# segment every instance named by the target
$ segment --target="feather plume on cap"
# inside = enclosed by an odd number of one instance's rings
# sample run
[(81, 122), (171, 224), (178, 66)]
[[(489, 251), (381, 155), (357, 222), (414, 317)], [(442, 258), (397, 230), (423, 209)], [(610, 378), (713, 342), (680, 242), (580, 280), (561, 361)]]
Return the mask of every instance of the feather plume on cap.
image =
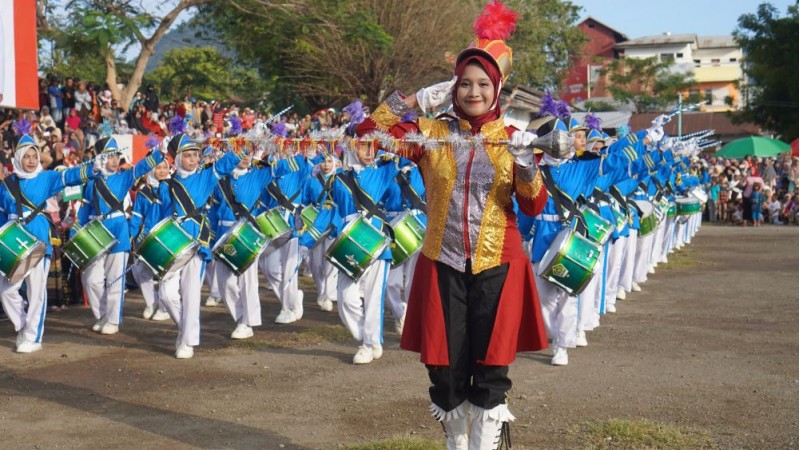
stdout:
[(104, 118), (98, 129), (100, 138), (101, 137), (111, 137), (113, 133), (113, 130), (111, 124), (108, 119)]
[(499, 0), (494, 0), (483, 8), (482, 12), (476, 19), (473, 26), (473, 30), (475, 34), (479, 39), (494, 40), (508, 40), (515, 29), (518, 18), (518, 13), (507, 7)]
[(178, 115), (174, 115), (170, 120), (168, 124), (168, 129), (171, 134), (185, 133), (186, 127), (183, 118)]
[(547, 115), (562, 119), (562, 121), (569, 122), (570, 111), (568, 105), (564, 102), (560, 100), (555, 100), (550, 92), (547, 92), (541, 101), (539, 114), (543, 117)]
[(242, 121), (236, 115), (230, 117), (230, 128), (227, 134), (229, 136), (237, 136), (242, 133)]
[(151, 133), (150, 132), (147, 139), (144, 144), (146, 149), (152, 149), (158, 147), (159, 147), (159, 142), (155, 135)]
[(365, 117), (363, 105), (360, 100), (356, 99), (351, 103), (344, 107), (342, 110), (347, 113), (350, 119), (349, 123), (347, 127), (347, 134), (352, 135), (356, 127), (365, 120)]
[(274, 122), (271, 126), (272, 130), (272, 134), (278, 136), (282, 137), (286, 137), (288, 133), (285, 123), (282, 121), (277, 121), (279, 122)]
[(630, 129), (628, 124), (624, 124), (617, 127), (616, 132), (616, 136), (621, 139), (629, 134), (630, 134)]
[(19, 136), (30, 133), (32, 125), (31, 121), (30, 123), (24, 116), (13, 123), (13, 127), (16, 134)]
[(597, 130), (602, 132), (601, 121), (598, 116), (592, 113), (588, 113), (584, 119), (584, 123), (587, 128)]

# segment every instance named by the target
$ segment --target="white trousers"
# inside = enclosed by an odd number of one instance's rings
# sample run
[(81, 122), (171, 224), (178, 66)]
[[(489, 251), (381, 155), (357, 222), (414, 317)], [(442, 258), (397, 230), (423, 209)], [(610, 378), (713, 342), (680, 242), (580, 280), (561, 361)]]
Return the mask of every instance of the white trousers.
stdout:
[(672, 248), (674, 244), (675, 238), (675, 218), (666, 218), (666, 225), (664, 233), (664, 237), (662, 241), (662, 247), (660, 251), (661, 256), (661, 260), (667, 260), (669, 252)]
[(203, 281), (206, 263), (202, 256), (196, 254), (182, 269), (161, 282), (159, 288), (159, 295), (162, 304), (178, 327), (179, 333), (176, 347), (185, 344), (191, 346), (198, 346), (200, 342), (200, 310), (202, 281)]
[(100, 257), (87, 267), (81, 274), (82, 283), (95, 319), (100, 320), (105, 319), (108, 324), (121, 325), (124, 302), (125, 277), (123, 275), (126, 268), (128, 253), (123, 251), (116, 253), (110, 253)]
[(607, 278), (605, 301), (606, 305), (615, 305), (617, 298), (617, 292), (620, 286), (622, 265), (625, 254), (625, 246), (627, 238), (622, 237), (617, 239), (614, 243), (609, 246), (608, 257), (608, 266), (606, 280)]
[(647, 279), (647, 273), (649, 266), (650, 254), (652, 247), (654, 232), (646, 236), (642, 237), (637, 237), (637, 242), (634, 265), (633, 280), (638, 283), (644, 283)]
[[(32, 270), (25, 279), (13, 284), (9, 283), (4, 277), (0, 276), (0, 299), (6, 315), (14, 326), (16, 332), (22, 332), (25, 340), (41, 344), (46, 313), (47, 293), (47, 280), (50, 264), (50, 257), (44, 257)], [(19, 292), (22, 286), (25, 281), (28, 306), (26, 313), (22, 297)]]
[(280, 300), (281, 310), (290, 310), (302, 315), (303, 308), (302, 301), (302, 294), (298, 289), (299, 250), (297, 238), (293, 238), (279, 248), (264, 253), (259, 259), (259, 265), (275, 295)]
[(240, 276), (236, 276), (234, 272), (224, 263), (217, 261), (216, 268), (216, 278), (219, 284), (222, 298), (235, 322), (253, 327), (261, 325), (261, 306), (258, 289), (258, 269), (257, 264), (253, 264)]
[(158, 292), (152, 271), (143, 263), (137, 260), (132, 269), (132, 275), (139, 286), (145, 303), (146, 307), (160, 308), (160, 300), (159, 302)]
[(652, 246), (650, 253), (650, 265), (654, 266), (658, 264), (661, 258), (661, 251), (663, 244), (664, 237), (666, 226), (666, 219), (660, 222), (654, 234)]
[(601, 289), (603, 282), (604, 270), (603, 266), (604, 262), (605, 246), (601, 249), (597, 264), (600, 266), (597, 271), (578, 298), (578, 331), (591, 331), (599, 325), (600, 299)]
[(209, 296), (217, 299), (221, 299), (221, 285), (217, 275), (216, 266), (218, 265), (218, 261), (212, 257), (211, 261), (207, 262), (207, 267), (206, 267), (204, 280), (209, 288)]
[(384, 306), (384, 298), (389, 267), (389, 261), (383, 260), (377, 260), (369, 266), (358, 281), (354, 281), (343, 273), (338, 277), (337, 288), (339, 303), (338, 307), (339, 315), (344, 325), (351, 333), (354, 338), (366, 346), (382, 344)]
[(621, 278), (620, 284), (626, 292), (631, 292), (633, 278), (633, 274), (635, 266), (635, 261), (638, 239), (638, 230), (630, 229), (629, 232), (629, 236), (625, 238), (625, 248), (624, 255), (622, 259)]
[(309, 265), (317, 290), (317, 295), (319, 299), (328, 299), (335, 302), (337, 298), (337, 288), (338, 270), (324, 257), (327, 251), (335, 240), (325, 238), (325, 240), (309, 251)]
[[(543, 320), (548, 334), (551, 338), (554, 347), (575, 348), (578, 328), (578, 300), (576, 296), (571, 296), (561, 289), (543, 278), (535, 274), (535, 282), (543, 314)], [(534, 274), (538, 273), (540, 262), (535, 262), (533, 266)]]
[(418, 252), (410, 257), (405, 263), (400, 266), (390, 269), (387, 279), (386, 292), (386, 298), (389, 309), (395, 319), (400, 319), (404, 317), (407, 306), (416, 263), (420, 252)]

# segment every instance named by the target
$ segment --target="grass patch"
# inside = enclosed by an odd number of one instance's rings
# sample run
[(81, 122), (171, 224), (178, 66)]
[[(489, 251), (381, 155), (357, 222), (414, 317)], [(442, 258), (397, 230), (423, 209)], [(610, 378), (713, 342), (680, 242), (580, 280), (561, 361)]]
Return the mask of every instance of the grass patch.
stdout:
[(321, 325), (310, 327), (302, 331), (289, 333), (276, 333), (268, 338), (239, 340), (234, 343), (236, 347), (249, 350), (288, 349), (311, 347), (327, 342), (339, 344), (353, 343), (353, 338), (347, 329), (340, 325)]
[(686, 427), (681, 427), (642, 420), (627, 421), (629, 420), (612, 419), (604, 422), (584, 424), (580, 432), (584, 442), (585, 448), (596, 449), (717, 449), (707, 432)]
[(693, 249), (684, 248), (668, 256), (668, 263), (659, 267), (661, 267), (668, 270), (681, 269), (700, 266), (710, 266), (711, 262), (701, 259), (697, 251)]
[(443, 441), (435, 441), (414, 437), (402, 437), (400, 438), (393, 438), (354, 445), (345, 446), (345, 450), (444, 450)]

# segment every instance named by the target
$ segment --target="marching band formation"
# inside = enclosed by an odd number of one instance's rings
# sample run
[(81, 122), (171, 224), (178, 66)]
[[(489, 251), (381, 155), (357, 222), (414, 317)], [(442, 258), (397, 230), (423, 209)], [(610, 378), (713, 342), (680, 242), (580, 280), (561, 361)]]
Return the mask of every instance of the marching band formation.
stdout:
[[(662, 128), (672, 115), (659, 116), (649, 129), (633, 132), (622, 126), (611, 138), (591, 113), (582, 124), (548, 94), (541, 105), (542, 124), (532, 133), (505, 126), (497, 99), (511, 71), (511, 50), (504, 42), (513, 31), (516, 14), (494, 1), (475, 23), (476, 40), (457, 57), (454, 78), (406, 97), (394, 92), (366, 118), (359, 102), (348, 107), (352, 121), (345, 129), (305, 139), (286, 139), (279, 122), (270, 130), (260, 124), (251, 131), (200, 144), (179, 129), (162, 142), (150, 141), (150, 154), (130, 169), (119, 170), (120, 147), (111, 136), (96, 142), (97, 158), (89, 164), (62, 171), (42, 170), (37, 144), (25, 133), (18, 139), (13, 158), (14, 173), (0, 183), (0, 299), (17, 332), (16, 351), (27, 354), (41, 349), (46, 310), (46, 281), (51, 253), (50, 226), (42, 212), (45, 201), (71, 186), (83, 186), (77, 221), (63, 250), (78, 270), (96, 323), (91, 329), (103, 335), (118, 333), (123, 321), (125, 275), (130, 269), (145, 298), (144, 318), (171, 319), (177, 324), (176, 359), (191, 358), (200, 342), (201, 287), (207, 282), (210, 305), (222, 300), (233, 320), (231, 339), (248, 339), (262, 322), (259, 269), (282, 306), (274, 322), (285, 325), (302, 319), (307, 301), (297, 282), (303, 260), (315, 280), (318, 308), (331, 312), (335, 302), (340, 319), (359, 344), (352, 363), (369, 364), (383, 355), (385, 307), (390, 311), (403, 349), (419, 352), (430, 378), (431, 412), (443, 424), (450, 448), (494, 448), (508, 436), (508, 422), (515, 420), (507, 408), (508, 367), (519, 351), (552, 350), (552, 365), (567, 366), (569, 349), (588, 346), (587, 334), (631, 291), (639, 291), (658, 265), (689, 242), (700, 227), (706, 196), (689, 160), (703, 147), (704, 133), (684, 138), (666, 138)], [(453, 115), (415, 118), (417, 107), (427, 114), (451, 103)], [(129, 208), (129, 190), (138, 183), (138, 192)], [(507, 23), (483, 23), (494, 15)], [(25, 286), (27, 309), (19, 292)]]

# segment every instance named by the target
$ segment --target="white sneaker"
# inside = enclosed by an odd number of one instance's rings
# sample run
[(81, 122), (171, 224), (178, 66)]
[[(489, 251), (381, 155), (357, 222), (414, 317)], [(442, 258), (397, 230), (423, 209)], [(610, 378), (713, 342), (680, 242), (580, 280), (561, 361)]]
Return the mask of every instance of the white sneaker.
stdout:
[(319, 297), (317, 301), (317, 302), (319, 306), (322, 311), (332, 311), (333, 307), (333, 304), (331, 300), (325, 297)]
[(112, 335), (118, 333), (119, 329), (119, 327), (117, 324), (105, 323), (100, 330), (99, 333), (105, 335)]
[(624, 289), (625, 288), (619, 287), (617, 291), (616, 298), (619, 300), (625, 300), (626, 298), (626, 293)]
[(16, 348), (16, 353), (32, 353), (38, 351), (42, 349), (42, 344), (29, 341), (23, 339), (23, 340)]
[(205, 306), (209, 307), (213, 307), (218, 305), (220, 303), (220, 299), (212, 296), (208, 296), (205, 302)]
[(404, 327), (404, 322), (405, 316), (401, 317), (403, 318), (397, 319), (395, 321), (395, 330), (397, 334), (402, 336), (403, 331)]
[(660, 259), (659, 263), (666, 264), (668, 263), (668, 258), (666, 257), (662, 257), (664, 258)]
[(20, 330), (17, 334), (15, 342), (15, 347), (19, 347), (25, 340), (24, 335), (24, 331), (22, 330)]
[(606, 312), (609, 313), (616, 313), (616, 309), (615, 304), (611, 304), (610, 303), (606, 304)]
[(374, 344), (373, 346), (372, 344), (372, 351), (373, 359), (377, 360), (381, 358), (383, 354), (383, 350), (382, 345), (378, 344)]
[(108, 319), (103, 318), (97, 322), (92, 326), (92, 331), (97, 332), (99, 333), (100, 331), (106, 323)]
[(232, 339), (246, 339), (251, 337), (254, 335), (253, 330), (251, 327), (245, 324), (239, 324), (232, 333), (231, 336)]
[(372, 362), (374, 358), (373, 353), (373, 348), (365, 346), (361, 346), (358, 350), (353, 359), (353, 364), (359, 365), (362, 364), (367, 364)]
[(562, 347), (557, 347), (551, 360), (551, 364), (557, 366), (564, 366), (568, 365), (568, 358), (567, 349)]
[(181, 344), (176, 351), (175, 355), (177, 359), (189, 359), (193, 357), (193, 347), (185, 344)]
[(294, 322), (298, 320), (294, 312), (290, 310), (286, 309), (282, 309), (281, 311), (275, 320), (275, 323), (280, 324), (288, 324)]
[(151, 305), (150, 306), (146, 306), (146, 307), (143, 312), (142, 317), (147, 320), (151, 319), (153, 316), (155, 312), (155, 307)]
[(653, 274), (655, 273), (655, 269), (654, 266), (651, 265), (648, 270), (648, 274)]
[(638, 283), (634, 282), (632, 282), (632, 285), (631, 290), (634, 292), (639, 292), (642, 290)]
[(576, 345), (578, 347), (584, 347), (588, 346), (588, 342), (586, 336), (586, 332), (581, 330), (577, 332)]
[(304, 293), (302, 290), (298, 290), (298, 298), (295, 304), (295, 308), (294, 313), (295, 317), (295, 321), (300, 320), (302, 317), (304, 312), (303, 303), (304, 297)]
[(163, 321), (171, 319), (169, 313), (161, 309), (158, 309), (153, 315), (150, 320), (157, 321)]

